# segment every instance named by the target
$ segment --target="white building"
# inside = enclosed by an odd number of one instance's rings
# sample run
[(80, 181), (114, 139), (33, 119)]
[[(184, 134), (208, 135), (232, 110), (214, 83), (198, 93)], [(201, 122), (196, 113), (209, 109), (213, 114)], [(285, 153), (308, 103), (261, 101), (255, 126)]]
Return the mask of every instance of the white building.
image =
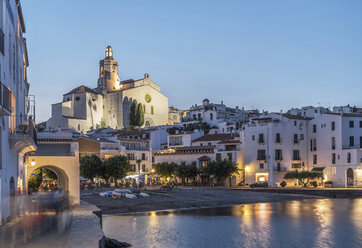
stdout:
[[(184, 115), (182, 119), (184, 122), (193, 121), (198, 121), (200, 120), (207, 123), (212, 127), (218, 127), (218, 123), (225, 123), (225, 122), (233, 124), (235, 129), (235, 125), (240, 123), (246, 121), (249, 115), (242, 109), (237, 106), (235, 108), (227, 107), (221, 100), (220, 104), (211, 103), (207, 98), (202, 101), (202, 105), (196, 105), (191, 106), (189, 110), (185, 111)], [(231, 130), (224, 130), (224, 132), (228, 132)]]
[[(243, 182), (243, 175), (241, 166), (242, 164), (240, 150), (241, 146), (239, 137), (229, 134), (208, 134), (196, 139), (191, 142), (191, 146), (177, 146), (159, 151), (154, 154), (154, 163), (162, 163), (166, 162), (168, 163), (173, 162), (177, 164), (182, 164), (195, 165), (199, 168), (206, 166), (209, 161), (229, 159), (236, 163), (239, 169), (239, 174), (232, 175), (230, 185), (235, 186)], [(229, 180), (227, 179), (225, 184), (229, 185)], [(199, 181), (204, 181), (201, 177)]]
[(200, 137), (204, 136), (204, 131), (200, 130), (190, 131), (181, 131), (178, 129), (176, 129), (174, 133), (168, 135), (168, 141), (167, 146), (168, 148), (180, 146), (191, 146), (193, 140), (194, 140)]
[(245, 170), (245, 184), (257, 182), (267, 181), (273, 186), (281, 181), (286, 171), (290, 171), (296, 169), (306, 169), (307, 163), (307, 123), (310, 118), (306, 118), (288, 114), (267, 114), (251, 120), (249, 123), (243, 125), (240, 137), (242, 145), (242, 159)]
[(149, 73), (144, 74), (144, 78), (136, 80), (130, 79), (120, 81), (118, 74), (118, 62), (113, 59), (113, 49), (108, 45), (105, 55), (105, 59), (100, 60), (98, 85), (97, 88), (92, 89), (82, 85), (63, 95), (62, 101), (52, 105), (52, 116), (47, 122), (47, 129), (72, 129), (84, 132), (97, 127), (110, 127), (116, 129), (121, 129), (129, 126), (129, 115), (132, 102), (135, 100), (143, 106), (145, 127), (162, 125), (166, 125), (169, 121), (168, 98), (160, 92), (160, 87), (150, 79)]
[(326, 176), (326, 180), (333, 182), (334, 187), (362, 187), (362, 113), (339, 113), (326, 113), (328, 114), (323, 114), (309, 121), (308, 125), (309, 135), (309, 150), (308, 163), (309, 167), (322, 167)]
[(137, 129), (121, 131), (114, 135), (119, 141), (129, 159), (132, 166), (131, 175), (147, 175), (151, 174), (152, 164), (154, 159), (153, 156), (154, 151), (157, 151), (167, 146), (167, 140), (168, 134), (165, 129), (160, 127), (160, 128)]
[(267, 114), (254, 119), (243, 126), (241, 134), (243, 167), (245, 167), (245, 183), (249, 184), (260, 181), (268, 181), (270, 185), (274, 186), (280, 183), (286, 172), (297, 169), (304, 170), (321, 170), (325, 175), (324, 181), (328, 180), (333, 182), (334, 187), (362, 187), (362, 120), (362, 114), (355, 111), (335, 113), (321, 107), (314, 109), (307, 107), (300, 109), (292, 109), (287, 113), (294, 113), (298, 115), (286, 114)]
[(25, 192), (25, 169), (24, 158), (29, 151), (34, 151), (36, 148), (35, 138), (36, 136), (34, 127), (33, 118), (28, 112), (32, 106), (28, 104), (28, 95), (29, 85), (27, 81), (27, 76), (28, 58), (27, 54), (26, 41), (23, 36), (25, 32), (25, 27), (20, 0), (0, 0), (0, 224), (4, 223), (14, 215), (17, 195)]

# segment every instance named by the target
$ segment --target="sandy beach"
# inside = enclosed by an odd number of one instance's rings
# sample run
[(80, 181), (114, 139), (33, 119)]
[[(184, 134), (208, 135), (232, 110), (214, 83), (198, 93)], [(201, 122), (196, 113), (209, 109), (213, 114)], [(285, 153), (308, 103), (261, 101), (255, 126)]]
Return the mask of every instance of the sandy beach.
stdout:
[(131, 199), (125, 198), (117, 199), (113, 199), (109, 197), (103, 197), (99, 196), (100, 190), (82, 192), (81, 199), (95, 205), (102, 210), (103, 214), (129, 213), (150, 211), (174, 209), (192, 208), (215, 207), (242, 204), (246, 204), (264, 202), (273, 202), (297, 200), (315, 198), (322, 198), (318, 196), (295, 194), (280, 194), (260, 192), (250, 191), (239, 189), (215, 188), (192, 188), (187, 187), (185, 188), (180, 188), (169, 191), (159, 190), (150, 190), (142, 191), (150, 194), (151, 198), (145, 198)]

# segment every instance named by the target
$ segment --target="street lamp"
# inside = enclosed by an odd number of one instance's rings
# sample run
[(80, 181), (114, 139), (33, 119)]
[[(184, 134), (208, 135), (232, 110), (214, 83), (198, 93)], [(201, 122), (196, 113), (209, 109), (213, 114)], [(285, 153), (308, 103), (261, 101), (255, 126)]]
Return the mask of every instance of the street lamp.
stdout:
[(32, 159), (31, 164), (31, 166), (35, 166), (36, 163), (34, 159)]

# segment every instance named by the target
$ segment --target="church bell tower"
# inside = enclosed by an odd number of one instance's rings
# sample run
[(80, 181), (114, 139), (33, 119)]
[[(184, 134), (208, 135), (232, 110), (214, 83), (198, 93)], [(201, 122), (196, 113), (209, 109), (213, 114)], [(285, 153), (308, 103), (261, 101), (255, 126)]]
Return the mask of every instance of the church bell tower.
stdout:
[(118, 63), (117, 61), (113, 59), (113, 51), (111, 46), (107, 46), (105, 53), (105, 58), (102, 60), (100, 60), (99, 74), (98, 85), (98, 90), (104, 93), (118, 91), (122, 88), (121, 87), (120, 81), (118, 75)]

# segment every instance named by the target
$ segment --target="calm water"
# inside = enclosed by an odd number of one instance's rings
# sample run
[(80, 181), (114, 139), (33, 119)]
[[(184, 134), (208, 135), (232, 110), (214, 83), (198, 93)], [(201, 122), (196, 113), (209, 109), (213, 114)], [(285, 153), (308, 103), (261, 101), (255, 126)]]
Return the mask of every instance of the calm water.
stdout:
[(145, 214), (114, 216), (116, 215), (103, 215), (103, 229), (106, 236), (130, 243), (135, 247), (274, 247), (362, 247), (362, 199), (319, 199), (273, 203), (265, 203), (241, 205), (228, 207), (205, 209), (158, 212), (149, 212)]

